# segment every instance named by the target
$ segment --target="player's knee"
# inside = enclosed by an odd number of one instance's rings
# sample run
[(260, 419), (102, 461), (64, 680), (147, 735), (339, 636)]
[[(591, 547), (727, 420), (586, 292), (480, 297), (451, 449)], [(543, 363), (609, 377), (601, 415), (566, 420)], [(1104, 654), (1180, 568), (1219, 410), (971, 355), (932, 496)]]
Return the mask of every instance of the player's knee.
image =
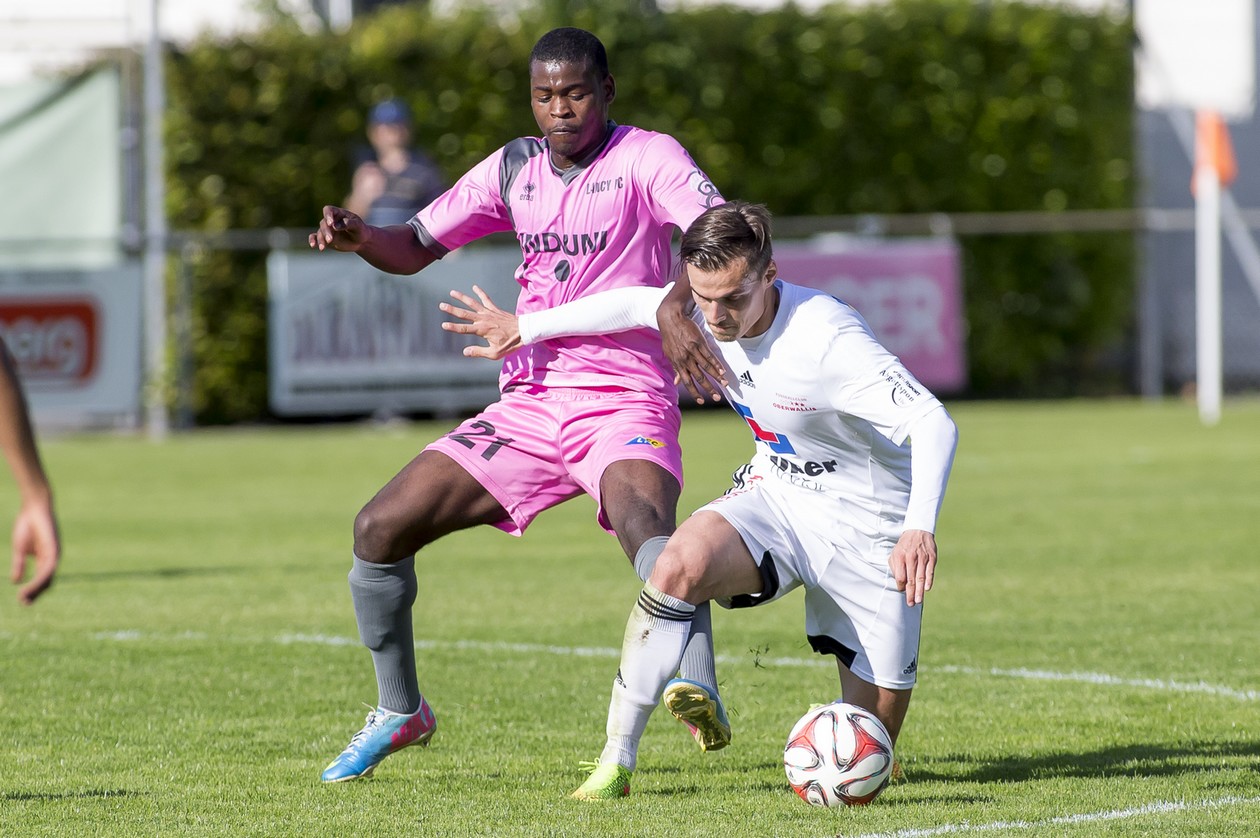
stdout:
[(706, 588), (706, 565), (703, 555), (685, 545), (676, 545), (671, 541), (657, 561), (651, 577), (651, 583), (657, 590), (693, 604), (698, 604), (708, 599), (704, 592)]
[(411, 553), (401, 548), (399, 528), (387, 517), (381, 514), (374, 504), (370, 503), (356, 515), (353, 531), (355, 555), (364, 561), (381, 564), (395, 562)]

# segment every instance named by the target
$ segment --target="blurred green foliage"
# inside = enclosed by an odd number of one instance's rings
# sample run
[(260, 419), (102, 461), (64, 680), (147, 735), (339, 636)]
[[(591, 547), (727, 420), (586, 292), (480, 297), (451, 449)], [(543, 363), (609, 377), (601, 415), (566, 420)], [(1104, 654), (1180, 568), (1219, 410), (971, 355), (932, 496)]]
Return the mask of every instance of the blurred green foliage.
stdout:
[[(546, 0), (511, 17), (477, 6), (439, 17), (423, 5), (389, 7), (358, 20), (347, 34), (310, 34), (279, 14), (269, 28), (244, 40), (203, 40), (170, 56), (169, 207), (172, 229), (212, 232), (243, 228), (313, 227), (324, 204), (340, 202), (348, 189), (354, 149), (364, 143), (365, 112), (380, 97), (400, 95), (415, 112), (417, 143), (431, 152), (451, 181), (510, 138), (536, 132), (528, 105), (527, 54), (538, 36), (555, 25), (578, 25), (596, 32), (607, 45), (618, 88), (614, 119), (676, 136), (726, 195), (764, 202), (778, 215), (1129, 208), (1133, 199), (1131, 22), (1056, 7), (963, 0), (895, 0), (885, 5), (756, 10), (716, 5), (659, 14), (632, 0), (612, 0), (594, 7), (571, 0)], [(1123, 389), (1122, 357), (1132, 322), (1133, 244), (1128, 234), (969, 237), (963, 240), (971, 394), (981, 396), (1062, 395)], [(201, 423), (249, 420), (266, 416), (266, 291), (263, 253), (208, 251), (193, 261), (194, 410)]]

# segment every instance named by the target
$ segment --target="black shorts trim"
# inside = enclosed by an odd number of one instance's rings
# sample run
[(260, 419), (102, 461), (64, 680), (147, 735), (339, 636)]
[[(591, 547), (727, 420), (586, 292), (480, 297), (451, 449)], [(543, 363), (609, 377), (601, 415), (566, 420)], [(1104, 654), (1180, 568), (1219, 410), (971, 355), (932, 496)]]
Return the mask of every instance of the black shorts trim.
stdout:
[(856, 657), (856, 651), (849, 648), (829, 636), (821, 635), (817, 636), (808, 636), (807, 638), (814, 651), (819, 654), (830, 654), (836, 656), (847, 668), (852, 669), (853, 664)]

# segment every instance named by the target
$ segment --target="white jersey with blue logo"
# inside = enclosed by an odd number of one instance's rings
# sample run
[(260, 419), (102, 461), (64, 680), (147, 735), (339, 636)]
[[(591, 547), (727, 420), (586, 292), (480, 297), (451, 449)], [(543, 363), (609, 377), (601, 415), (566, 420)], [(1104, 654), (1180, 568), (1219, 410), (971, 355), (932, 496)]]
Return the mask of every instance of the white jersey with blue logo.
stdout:
[(709, 340), (728, 368), (727, 398), (750, 427), (757, 445), (749, 472), (822, 494), (835, 521), (817, 520), (816, 526), (830, 529), (831, 522), (873, 538), (898, 538), (902, 532), (911, 485), (911, 453), (906, 438), (910, 424), (940, 404), (873, 335), (865, 320), (850, 306), (825, 293), (778, 280), (780, 303), (772, 325), (761, 335), (728, 342)]

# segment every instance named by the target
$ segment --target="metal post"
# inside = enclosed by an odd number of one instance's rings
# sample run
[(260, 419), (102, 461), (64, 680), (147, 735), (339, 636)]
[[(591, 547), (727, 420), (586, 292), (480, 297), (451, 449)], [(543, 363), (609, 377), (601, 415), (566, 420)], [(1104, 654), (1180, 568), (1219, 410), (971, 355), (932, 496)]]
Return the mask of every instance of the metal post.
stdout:
[(1221, 261), (1221, 186), (1215, 165), (1203, 161), (1203, 151), (1194, 172), (1196, 221), (1196, 379), (1198, 407), (1201, 421), (1208, 426), (1218, 424), (1221, 414), (1223, 364), (1222, 360)]
[(145, 251), (144, 259), (145, 295), (144, 315), (145, 333), (145, 423), (149, 438), (156, 440), (164, 439), (169, 429), (169, 419), (165, 399), (166, 360), (166, 289), (165, 284), (167, 224), (165, 213), (164, 167), (162, 134), (165, 99), (162, 46), (159, 19), (159, 0), (150, 0), (150, 30), (145, 50), (144, 77)]

